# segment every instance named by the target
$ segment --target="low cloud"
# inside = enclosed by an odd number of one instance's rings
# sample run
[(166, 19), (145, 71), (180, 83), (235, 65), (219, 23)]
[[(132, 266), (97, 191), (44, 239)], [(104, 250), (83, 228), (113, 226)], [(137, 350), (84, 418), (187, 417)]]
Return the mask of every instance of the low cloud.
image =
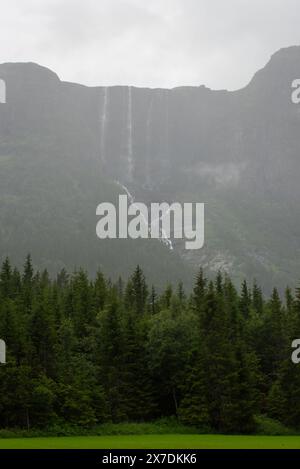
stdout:
[(0, 14), (0, 41), (1, 49), (0, 62), (11, 61), (35, 61), (52, 69), (64, 80), (80, 82), (89, 85), (106, 85), (127, 84), (154, 87), (171, 87), (183, 85), (206, 85), (212, 88), (236, 89), (245, 86), (250, 80), (255, 71), (267, 62), (271, 54), (279, 48), (297, 44), (299, 40), (299, 21), (300, 5), (298, 0), (229, 0), (152, 0), (148, 2), (136, 0), (42, 0), (2, 0)]

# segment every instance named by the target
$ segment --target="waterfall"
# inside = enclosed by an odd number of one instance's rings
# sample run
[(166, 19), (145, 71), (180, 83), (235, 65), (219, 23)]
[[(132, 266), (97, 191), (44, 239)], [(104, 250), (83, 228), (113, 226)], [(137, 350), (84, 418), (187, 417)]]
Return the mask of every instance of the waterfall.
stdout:
[(108, 98), (108, 87), (104, 87), (103, 90), (102, 103), (101, 124), (101, 144), (100, 148), (101, 154), (101, 159), (103, 166), (105, 165), (106, 161), (106, 146), (105, 142), (106, 138), (107, 118)]
[(153, 94), (151, 94), (150, 103), (147, 115), (146, 128), (146, 152), (145, 173), (145, 179), (147, 187), (150, 187), (151, 183), (150, 172), (150, 161), (151, 155), (150, 151), (151, 147), (151, 132), (153, 108)]
[(165, 142), (166, 148), (166, 159), (169, 165), (170, 168), (171, 164), (170, 158), (169, 143), (169, 90), (166, 90), (166, 117), (165, 115), (166, 121)]
[[(133, 180), (134, 163), (133, 154), (133, 127), (132, 104), (132, 87), (129, 85), (127, 93), (128, 106), (127, 111), (127, 180), (131, 183)], [(146, 178), (150, 186), (150, 173), (149, 168), (151, 153), (150, 154), (151, 140), (151, 130), (153, 118), (153, 96), (151, 96), (146, 125), (146, 141), (147, 145), (146, 166)], [(166, 232), (160, 226), (160, 236), (159, 241), (161, 242), (171, 250), (174, 250), (171, 239), (168, 238)], [(117, 180), (115, 182), (126, 194), (130, 203), (134, 205), (135, 201), (134, 197), (126, 185)], [(167, 105), (166, 126), (166, 145), (168, 149), (168, 118), (169, 120), (168, 111), (168, 107)], [(149, 234), (151, 237), (151, 231), (148, 224), (148, 220), (143, 217), (144, 222), (148, 229)], [(155, 220), (151, 222), (155, 223), (159, 223), (161, 219)], [(168, 212), (163, 215), (166, 216)]]
[[(173, 245), (171, 239), (168, 238), (165, 231), (161, 227), (160, 232), (161, 238), (158, 239), (171, 250), (174, 250)], [(132, 195), (127, 187), (117, 180), (115, 182), (126, 194), (130, 203), (134, 205), (134, 196)], [(148, 222), (142, 213), (144, 223), (145, 223), (148, 228), (149, 235), (151, 236), (151, 231), (148, 224)], [(154, 222), (158, 222), (161, 220), (159, 219), (152, 221)], [(164, 215), (165, 216), (169, 213), (169, 209)]]
[(132, 195), (127, 187), (120, 182), (116, 180), (115, 182), (121, 189), (125, 191), (125, 192), (128, 197), (130, 204), (133, 204), (134, 203), (134, 199), (133, 195)]
[(128, 103), (127, 124), (127, 168), (128, 180), (131, 181), (133, 180), (133, 131), (132, 110), (132, 88), (130, 85), (128, 88)]

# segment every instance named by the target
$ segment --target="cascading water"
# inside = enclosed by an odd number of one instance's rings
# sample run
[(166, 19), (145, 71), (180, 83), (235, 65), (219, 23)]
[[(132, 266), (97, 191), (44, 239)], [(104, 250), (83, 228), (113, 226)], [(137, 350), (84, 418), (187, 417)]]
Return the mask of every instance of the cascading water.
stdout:
[(104, 87), (103, 89), (102, 96), (102, 103), (101, 124), (101, 142), (100, 147), (101, 155), (101, 159), (103, 166), (105, 165), (106, 161), (106, 132), (107, 124), (108, 96), (108, 87)]
[[(127, 109), (127, 179), (129, 183), (133, 181), (134, 164), (133, 155), (133, 127), (132, 104), (132, 87), (129, 85), (127, 93), (128, 108)], [(153, 115), (153, 98), (151, 98), (147, 119), (147, 126), (146, 124), (147, 133), (146, 137), (147, 145), (146, 178), (149, 178), (149, 186), (150, 184), (150, 173), (149, 168), (151, 155), (150, 151), (151, 139), (151, 130)], [(102, 123), (101, 130), (102, 136), (101, 141), (103, 150), (105, 156), (105, 137), (107, 116), (108, 96), (107, 89), (104, 93), (103, 104)], [(173, 250), (173, 245), (171, 240), (167, 236), (166, 232), (160, 226), (160, 236), (159, 240), (171, 250)], [(116, 179), (115, 183), (126, 193), (130, 204), (134, 204), (134, 197), (126, 185)], [(147, 219), (143, 217), (144, 222), (148, 229), (151, 235)], [(152, 221), (152, 223), (159, 223), (160, 219)], [(165, 216), (169, 213), (167, 212), (162, 216)]]
[(128, 197), (130, 204), (133, 204), (134, 202), (134, 198), (127, 187), (120, 182), (119, 181), (115, 181), (115, 182), (121, 189), (125, 191), (125, 192)]
[[(173, 246), (172, 242), (167, 236), (165, 230), (161, 229), (160, 227), (160, 232), (161, 238), (158, 239), (171, 250), (173, 250)], [(134, 198), (132, 194), (130, 192), (128, 188), (119, 181), (116, 180), (115, 182), (126, 194), (130, 203), (134, 205)], [(148, 229), (149, 234), (151, 235), (151, 231), (150, 231), (148, 222), (142, 213), (143, 220)], [(160, 219), (162, 218), (153, 221), (152, 219), (152, 223), (159, 223)], [(169, 212), (169, 209), (168, 211), (162, 216), (166, 216)]]
[(134, 171), (133, 162), (133, 130), (132, 109), (132, 88), (130, 85), (128, 88), (128, 102), (127, 123), (127, 170), (128, 180), (131, 181), (133, 180), (133, 169)]
[(146, 125), (146, 151), (145, 172), (145, 180), (147, 187), (151, 186), (150, 168), (151, 148), (151, 130), (152, 126), (153, 110), (153, 95), (151, 95), (149, 109), (148, 109)]
[(171, 164), (170, 158), (169, 143), (169, 90), (167, 90), (166, 93), (166, 114), (165, 118), (166, 122), (165, 138), (165, 142), (166, 150), (165, 148), (166, 154), (166, 159), (169, 165), (170, 168)]

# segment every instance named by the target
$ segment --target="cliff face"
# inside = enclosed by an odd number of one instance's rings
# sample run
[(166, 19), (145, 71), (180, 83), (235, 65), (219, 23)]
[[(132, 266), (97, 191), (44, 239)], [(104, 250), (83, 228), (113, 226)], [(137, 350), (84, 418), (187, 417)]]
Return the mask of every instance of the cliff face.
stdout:
[[(200, 263), (213, 271), (220, 267), (231, 272), (239, 280), (244, 276), (251, 277), (255, 276), (268, 287), (268, 282), (284, 283), (297, 281), (297, 258), (300, 254), (300, 223), (298, 215), (300, 164), (300, 106), (291, 102), (291, 82), (300, 76), (300, 46), (277, 51), (263, 70), (259, 71), (244, 89), (233, 92), (211, 90), (202, 86), (171, 89), (139, 89), (132, 87), (100, 87), (90, 88), (61, 81), (53, 72), (34, 64), (0, 64), (0, 78), (5, 80), (7, 88), (7, 104), (0, 106), (0, 171), (4, 174), (13, 160), (19, 162), (9, 175), (14, 186), (24, 173), (27, 164), (43, 178), (49, 174), (49, 166), (55, 171), (73, 175), (83, 191), (89, 191), (91, 178), (104, 178), (106, 182), (117, 180), (128, 187), (140, 200), (184, 200), (206, 202), (207, 229), (206, 246), (195, 255), (183, 250), (181, 243), (176, 243), (176, 253), (195, 269)], [(18, 189), (3, 182), (0, 193), (13, 197)], [(7, 214), (7, 223), (14, 223)], [(32, 191), (37, 191), (32, 179)]]
[[(276, 170), (282, 178), (286, 172), (294, 174), (290, 167), (297, 166), (300, 143), (298, 137), (300, 108), (291, 103), (291, 82), (300, 75), (300, 47), (293, 47), (276, 52), (263, 70), (258, 72), (247, 87), (235, 92), (213, 91), (202, 86), (176, 88), (171, 90), (124, 87), (87, 88), (79, 85), (61, 82), (53, 72), (34, 64), (4, 64), (0, 66), (0, 76), (7, 82), (7, 105), (0, 108), (1, 125), (0, 129), (1, 135), (22, 136), (26, 135), (40, 139), (54, 139), (74, 158), (97, 159), (111, 176), (142, 185), (156, 186), (163, 182), (172, 181), (174, 176), (190, 172), (217, 185), (242, 182), (242, 187), (253, 175), (258, 176), (257, 187), (264, 176), (269, 180), (277, 176)], [(269, 163), (276, 166), (271, 170)]]

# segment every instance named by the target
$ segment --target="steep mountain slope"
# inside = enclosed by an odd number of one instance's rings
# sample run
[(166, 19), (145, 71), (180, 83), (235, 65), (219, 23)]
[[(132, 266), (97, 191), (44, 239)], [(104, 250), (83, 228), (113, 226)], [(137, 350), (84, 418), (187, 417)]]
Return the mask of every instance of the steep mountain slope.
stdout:
[[(274, 283), (283, 288), (286, 283), (295, 284), (299, 278), (300, 242), (299, 202), (300, 198), (300, 107), (291, 102), (291, 82), (300, 77), (300, 46), (277, 51), (263, 70), (257, 73), (246, 88), (235, 92), (213, 91), (203, 86), (171, 89), (139, 89), (131, 87), (87, 87), (63, 82), (52, 72), (35, 64), (0, 64), (0, 77), (7, 82), (7, 104), (0, 104), (0, 234), (2, 255), (10, 254), (17, 263), (30, 251), (38, 265), (54, 271), (63, 266), (85, 265), (92, 273), (100, 266), (112, 276), (116, 271), (126, 273), (135, 263), (140, 262), (154, 281), (188, 280), (201, 263), (210, 272), (220, 269), (230, 272), (238, 282), (245, 276), (250, 279), (256, 278), (268, 290)], [(95, 210), (98, 203), (116, 198), (120, 188), (114, 181), (121, 181), (140, 201), (197, 201), (206, 203), (206, 245), (199, 251), (184, 251), (182, 242), (176, 242), (174, 252), (155, 241), (121, 241), (99, 241), (95, 234), (96, 217)]]

